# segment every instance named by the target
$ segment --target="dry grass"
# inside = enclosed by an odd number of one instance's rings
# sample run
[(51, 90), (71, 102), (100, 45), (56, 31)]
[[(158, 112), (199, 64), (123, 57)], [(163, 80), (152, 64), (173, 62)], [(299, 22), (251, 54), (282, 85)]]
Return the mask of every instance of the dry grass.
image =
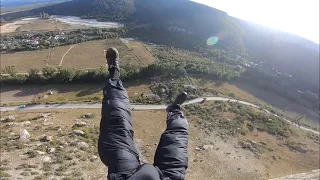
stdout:
[(101, 40), (97, 41), (87, 42), (83, 43), (74, 45), (73, 50), (72, 48), (64, 58), (64, 60), (62, 66), (68, 68), (78, 68), (80, 69), (97, 68), (105, 65), (105, 57), (104, 53), (105, 45), (105, 40)]
[(41, 69), (47, 66), (51, 66), (55, 67), (59, 65), (61, 59), (64, 54), (70, 47), (71, 46), (60, 46), (62, 47), (57, 47), (55, 48), (42, 50), (34, 51), (28, 51), (15, 53), (5, 54), (1, 54), (1, 69), (5, 68), (5, 67), (10, 65), (14, 65), (17, 71), (20, 72), (28, 72), (28, 70), (32, 68)]
[(98, 68), (105, 65), (105, 57), (104, 50), (110, 47), (115, 47), (119, 49), (120, 55), (121, 60), (120, 65), (129, 68), (139, 68), (144, 64), (139, 60), (144, 58), (142, 53), (139, 53), (143, 56), (139, 58), (121, 42), (120, 39), (109, 39), (105, 40), (92, 41), (78, 44), (76, 44), (67, 54), (65, 53), (70, 49), (71, 45), (58, 47), (44, 50), (34, 51), (29, 51), (16, 53), (6, 54), (1, 54), (1, 68), (5, 68), (5, 67), (13, 64), (18, 72), (28, 72), (29, 68), (34, 68), (41, 69), (47, 66), (51, 66), (55, 67), (59, 66), (62, 57), (66, 54), (62, 66), (68, 68), (85, 69)]
[(141, 42), (137, 41), (129, 41), (123, 40), (124, 44), (132, 51), (134, 55), (138, 57), (142, 64), (146, 66), (154, 63), (155, 62), (155, 58), (152, 54)]
[[(39, 103), (63, 103), (67, 102), (72, 103), (76, 102), (78, 103), (87, 102), (85, 103), (96, 102), (101, 102), (102, 98), (102, 89), (104, 86), (104, 84), (83, 84), (79, 85), (75, 84), (73, 85), (54, 85), (38, 86), (34, 85), (26, 86), (18, 86), (2, 87), (0, 95), (1, 97), (1, 104), (14, 105), (19, 105), (16, 103), (25, 104), (30, 102)], [(149, 84), (129, 83), (124, 83), (124, 86), (127, 88), (129, 97), (134, 98), (140, 96), (141, 93), (146, 94), (150, 93)], [(54, 95), (48, 95), (51, 90)]]
[[(74, 177), (86, 179), (98, 179), (105, 178), (106, 172), (105, 166), (99, 160), (91, 161), (89, 156), (96, 155), (96, 146), (97, 128), (99, 127), (100, 115), (100, 109), (74, 109), (72, 110), (47, 110), (35, 111), (1, 112), (2, 117), (12, 114), (18, 115), (15, 121), (19, 122), (33, 119), (30, 126), (25, 127), (15, 126), (6, 126), (8, 123), (0, 123), (1, 127), (5, 132), (1, 134), (1, 139), (5, 138), (14, 137), (19, 134), (21, 128), (27, 129), (31, 135), (31, 140), (22, 150), (14, 149), (9, 152), (3, 149), (1, 159), (6, 168), (3, 172), (11, 175), (14, 180), (22, 177), (25, 179), (72, 178)], [(240, 139), (231, 137), (222, 139), (219, 130), (215, 130), (209, 135), (201, 131), (197, 125), (196, 119), (189, 117), (189, 124), (190, 128), (189, 133), (189, 167), (187, 179), (197, 179), (201, 180), (214, 179), (263, 179), (281, 176), (294, 173), (298, 173), (318, 168), (319, 154), (318, 144), (313, 143), (310, 139), (305, 139), (301, 136), (294, 137), (296, 141), (303, 141), (311, 151), (304, 154), (290, 151), (287, 147), (278, 145), (285, 140), (279, 140), (269, 134), (257, 132), (248, 133), (246, 136), (241, 136)], [(166, 126), (165, 122), (166, 116), (165, 111), (134, 111), (132, 115), (135, 134), (135, 140), (142, 154), (144, 162), (152, 163), (154, 154), (161, 135)], [(258, 160), (252, 152), (247, 150), (234, 148), (238, 141), (244, 139), (250, 139), (258, 142), (263, 142), (267, 147), (274, 151), (268, 151), (262, 154)], [(45, 163), (41, 162), (42, 155), (38, 155), (37, 158), (29, 158), (24, 152), (39, 150), (44, 151), (46, 146), (55, 147), (63, 146), (63, 149), (58, 150), (54, 153), (45, 155), (52, 158), (53, 163)], [(81, 128), (87, 135), (83, 137), (75, 136), (71, 134), (75, 122), (79, 121), (79, 116), (83, 115), (90, 112), (97, 115), (91, 119), (80, 119), (89, 125)], [(76, 146), (75, 142), (84, 141), (90, 145), (90, 149), (75, 150)], [(43, 143), (39, 146), (35, 146), (40, 142), (37, 140), (46, 135), (53, 136), (53, 141), (49, 143)], [(205, 144), (213, 144), (213, 150), (201, 151), (196, 151), (195, 148)], [(52, 114), (47, 118), (36, 118), (41, 113), (50, 113)], [(43, 126), (44, 122), (53, 124), (49, 126)], [(61, 127), (62, 133), (56, 131)], [(23, 175), (29, 175), (24, 178)], [(7, 148), (3, 146), (0, 148)]]
[(93, 68), (97, 68), (106, 65), (104, 50), (110, 47), (115, 47), (119, 50), (120, 54), (120, 65), (135, 68), (139, 68), (142, 64), (138, 58), (122, 43), (120, 39), (106, 39), (108, 40), (103, 40), (87, 42), (75, 45), (69, 52), (65, 57), (62, 66), (65, 67), (72, 68), (70, 67), (84, 69)]
[(14, 65), (17, 71), (20, 72), (29, 72), (27, 71), (31, 68), (35, 68), (40, 69), (44, 67), (46, 67), (46, 61), (48, 54), (49, 50), (43, 50), (41, 51), (36, 51), (22, 52), (7, 54), (1, 54), (1, 70), (2, 70), (7, 66)]

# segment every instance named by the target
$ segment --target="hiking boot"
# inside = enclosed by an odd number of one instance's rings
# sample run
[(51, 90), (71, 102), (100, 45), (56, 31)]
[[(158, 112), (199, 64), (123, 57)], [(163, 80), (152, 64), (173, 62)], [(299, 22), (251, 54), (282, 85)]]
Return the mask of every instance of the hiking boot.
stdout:
[(113, 47), (109, 48), (106, 52), (106, 55), (107, 63), (109, 67), (109, 69), (115, 67), (118, 69), (119, 69), (119, 53), (117, 49)]
[(113, 48), (109, 48), (106, 52), (106, 57), (110, 78), (114, 79), (118, 79), (120, 78), (120, 74), (119, 59), (119, 53), (117, 49), (112, 47)]
[(174, 102), (167, 107), (166, 111), (169, 112), (170, 112), (177, 109), (179, 110), (181, 109), (181, 105), (185, 102), (187, 98), (187, 93), (185, 92), (183, 92), (178, 95), (177, 96)]

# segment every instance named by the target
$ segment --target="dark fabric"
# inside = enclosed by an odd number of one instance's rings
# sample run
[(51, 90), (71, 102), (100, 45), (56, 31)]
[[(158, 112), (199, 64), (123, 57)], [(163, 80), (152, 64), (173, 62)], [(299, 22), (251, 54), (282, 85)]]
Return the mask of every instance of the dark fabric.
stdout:
[(181, 180), (185, 179), (186, 171), (188, 164), (188, 155), (187, 151), (188, 141), (188, 125), (187, 121), (184, 117), (182, 112), (178, 110), (174, 110), (168, 114), (167, 127), (160, 140), (155, 156), (154, 165), (140, 165), (139, 155), (133, 140), (134, 135), (132, 126), (131, 113), (131, 109), (127, 93), (122, 84), (121, 80), (117, 79), (109, 79), (103, 91), (104, 96), (102, 104), (102, 109), (100, 127), (100, 133), (98, 145), (98, 149), (100, 158), (105, 165), (108, 166), (108, 179), (111, 180), (165, 180), (169, 179), (176, 180)]
[(167, 127), (165, 131), (162, 135), (158, 146), (155, 155), (154, 161), (154, 165), (158, 167), (161, 170), (165, 177), (169, 177), (172, 180), (184, 180), (186, 175), (186, 171), (188, 167), (188, 149), (187, 151), (188, 143), (188, 123), (183, 114), (180, 110), (176, 109), (168, 113), (167, 122)]
[(112, 67), (108, 69), (110, 78), (117, 79), (121, 78), (120, 77), (120, 71), (118, 67)]
[(136, 149), (133, 138), (133, 132), (131, 116), (131, 109), (127, 93), (122, 84), (120, 80), (113, 79), (109, 79), (103, 91), (104, 96), (102, 104), (102, 118), (100, 124), (100, 134), (99, 138), (98, 147), (99, 155), (102, 161), (108, 168), (109, 175), (113, 173), (117, 174), (117, 180), (125, 180), (129, 178), (136, 170), (139, 167), (140, 163), (137, 149)]
[(143, 164), (145, 165), (140, 166), (135, 174), (131, 176), (128, 180), (164, 180), (163, 176), (159, 169), (158, 169), (152, 165), (148, 164)]

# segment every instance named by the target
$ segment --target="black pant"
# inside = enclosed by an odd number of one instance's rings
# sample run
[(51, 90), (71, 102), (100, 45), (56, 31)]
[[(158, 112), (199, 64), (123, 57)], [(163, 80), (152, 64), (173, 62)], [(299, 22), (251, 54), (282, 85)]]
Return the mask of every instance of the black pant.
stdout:
[(110, 79), (103, 90), (104, 98), (102, 104), (102, 118), (100, 124), (100, 133), (98, 147), (99, 154), (102, 161), (108, 168), (108, 179), (126, 180), (129, 179), (164, 179), (181, 180), (185, 179), (186, 174), (186, 170), (188, 166), (188, 153), (187, 149), (188, 143), (188, 123), (183, 114), (180, 110), (174, 110), (168, 113), (167, 120), (167, 127), (165, 131), (162, 135), (156, 151), (153, 165), (141, 165), (136, 147), (133, 140), (134, 134), (132, 126), (131, 113), (131, 109), (127, 93), (120, 80)]

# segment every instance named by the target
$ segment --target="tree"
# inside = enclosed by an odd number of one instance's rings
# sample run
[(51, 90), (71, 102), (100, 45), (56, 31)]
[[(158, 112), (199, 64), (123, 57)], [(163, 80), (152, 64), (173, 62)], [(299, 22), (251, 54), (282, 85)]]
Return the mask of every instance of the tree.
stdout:
[(60, 82), (65, 83), (72, 82), (73, 78), (75, 74), (75, 71), (72, 69), (59, 68), (58, 71), (58, 72), (55, 77), (56, 82)]
[(30, 83), (34, 83), (37, 84), (42, 82), (42, 79), (39, 73), (40, 71), (37, 69), (30, 69), (29, 71), (28, 78), (27, 78)]
[(46, 67), (42, 69), (43, 76), (47, 79), (53, 79), (56, 74), (57, 71), (56, 68), (50, 67)]
[(15, 70), (15, 66), (11, 65), (10, 66), (6, 66), (4, 70), (3, 71), (4, 74), (8, 74), (12, 77), (16, 77), (17, 73), (16, 68)]

